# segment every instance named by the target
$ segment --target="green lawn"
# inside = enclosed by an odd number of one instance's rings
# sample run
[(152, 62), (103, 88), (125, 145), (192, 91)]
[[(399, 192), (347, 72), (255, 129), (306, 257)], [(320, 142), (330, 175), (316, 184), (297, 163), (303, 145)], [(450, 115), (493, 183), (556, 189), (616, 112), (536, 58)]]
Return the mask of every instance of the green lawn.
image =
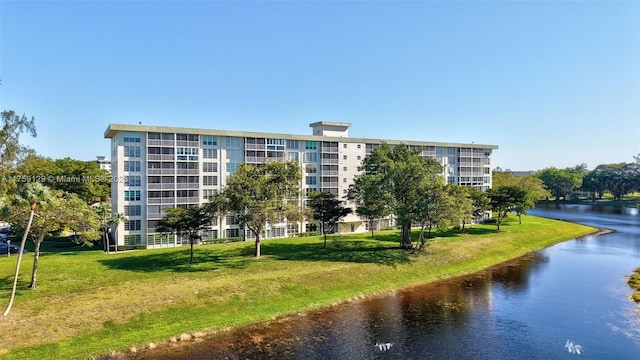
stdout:
[[(32, 262), (30, 254), (24, 259), (17, 297), (10, 315), (0, 320), (0, 357), (8, 359), (82, 359), (132, 347), (145, 347), (151, 342), (164, 342), (183, 333), (208, 332), (271, 319), (360, 297), (473, 272), (558, 242), (592, 232), (594, 228), (524, 215), (522, 226), (514, 216), (502, 225), (502, 232), (495, 232), (495, 225), (475, 225), (464, 236), (453, 232), (435, 233), (438, 237), (429, 241), (426, 251), (415, 254), (397, 249), (399, 233), (395, 231), (377, 232), (375, 240), (369, 239), (370, 234), (330, 236), (327, 249), (323, 249), (321, 237), (269, 240), (263, 242), (261, 260), (252, 259), (253, 242), (196, 246), (194, 264), (188, 264), (189, 251), (188, 247), (124, 252), (107, 255), (99, 251), (59, 247), (61, 243), (50, 242), (40, 260), (39, 289), (27, 290)], [(0, 257), (0, 306), (4, 309), (9, 297), (16, 257)]]

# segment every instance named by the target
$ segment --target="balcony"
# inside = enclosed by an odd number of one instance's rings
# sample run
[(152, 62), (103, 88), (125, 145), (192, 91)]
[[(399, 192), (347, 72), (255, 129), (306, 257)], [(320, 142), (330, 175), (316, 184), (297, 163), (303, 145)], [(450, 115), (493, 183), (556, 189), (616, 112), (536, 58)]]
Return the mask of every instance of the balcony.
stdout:
[(175, 198), (173, 197), (169, 197), (165, 198), (148, 198), (147, 201), (148, 204), (174, 204), (175, 202)]
[(200, 184), (198, 183), (177, 183), (176, 188), (177, 189), (198, 189), (200, 188)]
[(147, 145), (150, 146), (158, 146), (173, 147), (174, 145), (174, 140), (168, 140), (152, 139), (148, 139), (147, 141)]
[(245, 144), (245, 150), (266, 150), (266, 144)]
[(175, 160), (175, 155), (171, 154), (148, 154), (147, 159), (150, 161), (158, 161), (162, 160), (167, 161), (171, 161)]
[(339, 148), (337, 147), (322, 146), (321, 148), (321, 152), (324, 153), (336, 153), (336, 155), (339, 151)]
[(340, 182), (334, 181), (336, 182), (321, 182), (321, 187), (324, 188), (337, 188), (339, 183)]
[(321, 170), (321, 175), (324, 176), (337, 176), (339, 175), (339, 171), (337, 170)]
[(337, 159), (322, 158), (321, 160), (321, 164), (332, 164), (336, 165), (339, 164), (339, 160)]
[(176, 174), (181, 175), (199, 175), (199, 169), (177, 169), (176, 172)]
[(177, 199), (176, 203), (181, 204), (198, 204), (200, 199), (199, 197), (178, 197), (180, 198), (175, 198)]
[(263, 163), (265, 158), (263, 157), (245, 157), (245, 162), (248, 163), (259, 164)]
[(171, 168), (172, 169), (167, 169), (149, 168), (151, 169), (147, 169), (147, 174), (150, 175), (174, 175), (175, 173), (175, 169)]
[(176, 142), (176, 146), (187, 147), (198, 147), (200, 146), (200, 142), (198, 141), (191, 141), (181, 140), (177, 140)]
[(147, 188), (151, 190), (166, 189), (175, 189), (175, 183), (148, 183), (147, 186)]

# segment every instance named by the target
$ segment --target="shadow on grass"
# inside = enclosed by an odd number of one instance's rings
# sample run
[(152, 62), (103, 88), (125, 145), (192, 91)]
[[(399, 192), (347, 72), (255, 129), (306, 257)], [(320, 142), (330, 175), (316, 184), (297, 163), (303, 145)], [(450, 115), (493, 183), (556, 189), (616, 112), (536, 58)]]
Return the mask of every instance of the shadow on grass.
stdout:
[(317, 243), (304, 243), (300, 244), (292, 243), (266, 242), (262, 244), (263, 252), (278, 260), (305, 261), (331, 261), (342, 262), (373, 263), (382, 265), (393, 266), (403, 263), (409, 263), (415, 255), (409, 251), (385, 244), (374, 241), (354, 240), (341, 240), (336, 237), (328, 240), (327, 248), (324, 248), (321, 242)]
[(144, 253), (145, 249), (131, 256), (125, 256), (99, 260), (100, 263), (111, 269), (115, 269), (142, 272), (159, 272), (163, 271), (174, 272), (194, 272), (217, 271), (225, 269), (236, 269), (245, 268), (252, 259), (253, 251), (252, 247), (246, 247), (238, 249), (232, 255), (211, 247), (204, 247), (196, 246), (194, 249), (194, 263), (189, 263), (190, 251), (188, 247), (176, 251)]

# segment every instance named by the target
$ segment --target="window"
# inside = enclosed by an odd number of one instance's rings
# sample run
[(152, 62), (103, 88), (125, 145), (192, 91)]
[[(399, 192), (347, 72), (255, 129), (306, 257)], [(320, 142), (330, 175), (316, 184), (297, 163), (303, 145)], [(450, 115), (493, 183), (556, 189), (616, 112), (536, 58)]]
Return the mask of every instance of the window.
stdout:
[(217, 186), (217, 176), (203, 176), (203, 185), (206, 186)]
[(137, 230), (141, 230), (141, 220), (130, 220), (124, 223), (125, 227), (125, 231)]
[(124, 171), (134, 171), (138, 172), (141, 171), (140, 166), (141, 162), (139, 161), (124, 161)]
[(346, 183), (347, 182), (347, 178), (343, 178), (343, 183)]
[(140, 157), (141, 149), (141, 147), (139, 146), (124, 146), (124, 156), (129, 157)]
[(361, 144), (357, 144), (357, 149), (361, 149)]
[(345, 142), (343, 145), (343, 148), (347, 149), (345, 148), (347, 148), (347, 144)]
[(308, 152), (306, 153), (305, 154), (305, 162), (317, 162), (318, 156), (318, 154), (314, 152)]
[(287, 160), (299, 161), (299, 153), (297, 152), (287, 152)]
[(225, 139), (226, 147), (229, 148), (238, 148), (241, 146), (241, 142), (240, 138), (232, 137), (226, 137)]
[(361, 160), (361, 156), (359, 154), (357, 157), (357, 160)]
[(210, 199), (215, 193), (217, 191), (214, 189), (203, 189), (202, 191), (203, 195), (203, 199), (206, 200)]
[(205, 146), (213, 146), (217, 145), (217, 136), (213, 136), (203, 135), (202, 138), (202, 145)]
[(267, 141), (267, 150), (284, 150), (284, 146), (285, 142), (284, 139), (280, 139), (268, 138)]
[(141, 205), (125, 205), (124, 210), (124, 215), (127, 216), (140, 216), (141, 214)]
[(127, 245), (142, 245), (142, 241), (141, 236), (140, 234), (132, 234), (128, 235), (124, 235), (124, 244)]
[(202, 149), (203, 158), (206, 159), (217, 159), (217, 149)]
[(234, 163), (239, 163), (243, 161), (243, 151), (241, 150), (227, 150), (227, 159)]
[(140, 143), (141, 141), (141, 137), (140, 133), (134, 132), (124, 132), (124, 137), (123, 141), (125, 142)]
[(307, 164), (305, 167), (306, 174), (307, 173), (317, 173), (317, 166), (314, 164)]
[(299, 144), (297, 140), (286, 140), (286, 147), (289, 149), (299, 149)]
[(206, 162), (204, 163), (203, 164), (203, 172), (218, 172), (217, 163)]
[(447, 151), (447, 155), (456, 155), (456, 148), (448, 147), (446, 153)]
[(317, 183), (317, 177), (315, 176), (306, 176), (305, 181), (306, 184), (309, 185), (316, 185)]
[(128, 186), (141, 186), (141, 176), (137, 175), (134, 176), (128, 176), (127, 175), (125, 184)]
[(317, 142), (315, 141), (305, 141), (305, 149), (308, 150), (313, 150), (317, 149)]
[(124, 193), (125, 197), (124, 200), (127, 201), (139, 201), (141, 197), (140, 198), (141, 191), (139, 190), (125, 190)]
[(343, 159), (346, 160), (347, 160), (347, 155), (343, 155)]
[(227, 216), (226, 215), (225, 220), (226, 225), (234, 225), (235, 223), (235, 217), (233, 216)]
[(228, 238), (234, 238), (240, 237), (240, 229), (226, 229), (225, 232), (225, 237)]

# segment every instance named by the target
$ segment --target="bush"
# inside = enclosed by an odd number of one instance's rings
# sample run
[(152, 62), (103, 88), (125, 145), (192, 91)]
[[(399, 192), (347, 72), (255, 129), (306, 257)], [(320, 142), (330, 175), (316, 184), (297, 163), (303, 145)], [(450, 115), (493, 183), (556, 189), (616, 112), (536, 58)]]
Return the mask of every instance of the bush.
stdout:
[[(134, 245), (118, 245), (117, 249), (118, 251), (137, 250), (142, 250), (147, 249), (147, 246), (143, 244), (136, 244)], [(110, 245), (110, 251), (115, 251), (116, 250), (115, 245)]]
[(316, 231), (317, 232), (306, 232), (291, 234), (289, 234), (289, 237), (296, 237), (300, 238), (305, 237), (317, 236), (321, 235), (321, 233)]
[(205, 239), (201, 241), (201, 244), (220, 244), (225, 243), (238, 242), (242, 241), (242, 238), (238, 237), (233, 237), (231, 238), (215, 238)]

